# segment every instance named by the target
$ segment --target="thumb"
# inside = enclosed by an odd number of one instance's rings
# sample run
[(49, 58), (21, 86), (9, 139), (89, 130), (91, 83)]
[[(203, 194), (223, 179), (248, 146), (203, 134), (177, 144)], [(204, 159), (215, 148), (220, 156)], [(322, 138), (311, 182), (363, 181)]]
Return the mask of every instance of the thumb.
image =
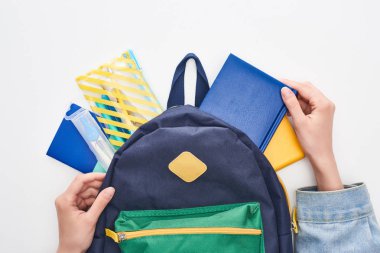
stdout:
[(295, 122), (296, 122), (302, 119), (305, 115), (303, 112), (298, 100), (294, 93), (287, 87), (283, 87), (281, 90), (281, 92), (282, 98), (290, 114)]
[(99, 217), (107, 205), (111, 200), (114, 195), (115, 191), (116, 190), (112, 187), (108, 187), (100, 192), (96, 198), (94, 202), (90, 208), (87, 212), (87, 213), (93, 220), (97, 221)]

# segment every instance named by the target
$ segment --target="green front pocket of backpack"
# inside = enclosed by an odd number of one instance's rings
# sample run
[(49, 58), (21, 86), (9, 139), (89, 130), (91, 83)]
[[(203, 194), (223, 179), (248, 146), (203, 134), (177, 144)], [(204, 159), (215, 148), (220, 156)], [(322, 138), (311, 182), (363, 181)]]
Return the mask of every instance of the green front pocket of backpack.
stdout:
[(106, 228), (106, 235), (114, 240), (120, 247), (122, 252), (127, 253), (160, 253), (164, 252), (189, 253), (210, 253), (218, 252), (241, 253), (264, 253), (264, 240), (260, 207), (258, 203), (246, 203), (181, 209), (159, 210), (127, 211), (121, 211), (115, 223), (115, 232)]

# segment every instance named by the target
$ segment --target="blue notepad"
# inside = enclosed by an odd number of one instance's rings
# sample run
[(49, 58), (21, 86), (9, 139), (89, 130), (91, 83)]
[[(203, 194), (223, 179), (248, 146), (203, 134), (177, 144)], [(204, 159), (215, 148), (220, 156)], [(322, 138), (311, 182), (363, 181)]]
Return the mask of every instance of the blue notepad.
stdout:
[[(61, 123), (57, 132), (47, 152), (47, 155), (66, 164), (67, 165), (84, 173), (92, 172), (97, 164), (97, 160), (95, 156), (90, 149), (87, 144), (71, 121), (64, 118)], [(70, 115), (74, 112), (81, 108), (81, 107), (75, 104), (71, 104), (70, 109), (66, 113), (66, 115)], [(99, 123), (96, 119), (96, 115), (93, 113), (91, 113), (95, 120)]]
[(269, 142), (286, 112), (286, 108), (281, 97), (281, 87), (287, 86), (232, 54), (230, 54), (202, 103), (200, 109), (213, 115), (236, 127), (246, 133), (255, 144), (259, 147), (261, 151), (264, 151)]

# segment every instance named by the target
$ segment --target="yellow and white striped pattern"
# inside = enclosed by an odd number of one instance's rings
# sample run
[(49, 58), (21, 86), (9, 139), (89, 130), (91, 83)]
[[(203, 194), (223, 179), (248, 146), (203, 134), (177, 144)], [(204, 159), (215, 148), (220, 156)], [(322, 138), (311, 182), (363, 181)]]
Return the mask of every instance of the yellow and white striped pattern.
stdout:
[[(117, 147), (122, 146), (124, 142), (137, 128), (162, 112), (162, 108), (149, 86), (144, 77), (141, 69), (135, 59), (132, 51), (128, 51), (109, 63), (101, 66), (97, 69), (91, 71), (85, 75), (79, 76), (76, 81), (80, 89), (83, 91), (85, 99), (90, 103), (91, 110), (99, 115), (98, 119), (105, 127), (103, 128), (106, 133), (111, 136), (109, 139), (112, 144)], [(117, 120), (114, 120), (116, 116)]]

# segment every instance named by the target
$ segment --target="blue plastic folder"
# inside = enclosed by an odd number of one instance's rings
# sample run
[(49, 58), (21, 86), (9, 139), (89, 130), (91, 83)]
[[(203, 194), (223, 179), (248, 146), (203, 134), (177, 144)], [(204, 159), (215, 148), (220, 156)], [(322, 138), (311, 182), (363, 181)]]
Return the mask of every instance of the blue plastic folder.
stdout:
[(256, 68), (232, 54), (230, 54), (202, 103), (200, 109), (216, 116), (246, 133), (255, 144), (259, 147), (261, 151), (264, 151), (284, 116), (286, 112), (286, 108), (281, 97), (281, 90), (285, 85), (279, 81)]
[[(55, 136), (47, 152), (47, 155), (75, 169), (84, 173), (92, 172), (97, 164), (97, 160), (95, 156), (89, 148), (87, 144), (82, 137), (76, 128), (70, 120), (63, 119)], [(69, 109), (65, 115), (69, 115), (81, 108), (81, 107), (75, 104), (71, 104)], [(96, 116), (93, 112), (92, 115), (98, 123), (100, 125), (96, 118)]]

